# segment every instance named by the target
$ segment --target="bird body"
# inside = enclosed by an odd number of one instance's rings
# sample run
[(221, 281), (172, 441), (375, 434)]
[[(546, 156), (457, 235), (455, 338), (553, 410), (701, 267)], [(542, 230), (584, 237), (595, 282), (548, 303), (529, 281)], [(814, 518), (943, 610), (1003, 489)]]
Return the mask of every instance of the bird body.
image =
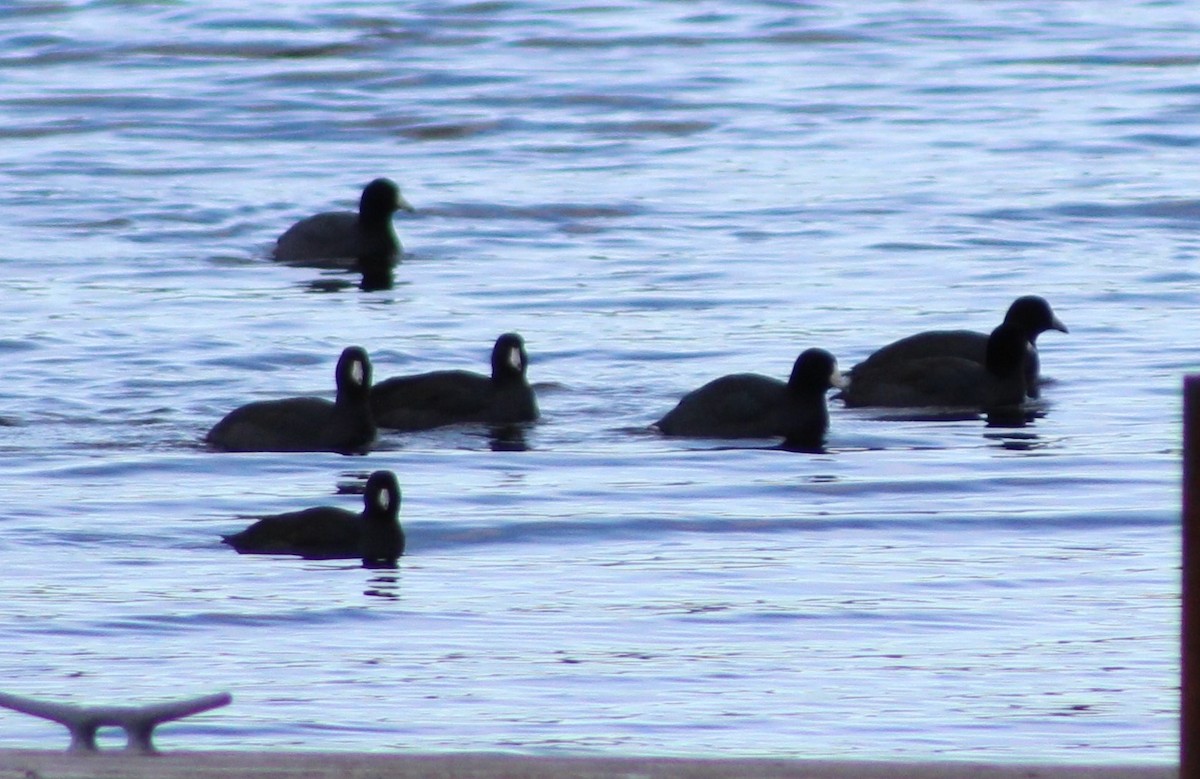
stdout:
[(356, 268), (366, 273), (381, 273), (392, 268), (402, 253), (402, 247), (392, 224), (392, 214), (398, 210), (413, 210), (390, 180), (380, 178), (369, 183), (362, 193), (358, 212), (324, 212), (302, 219), (291, 226), (278, 238), (272, 256), (282, 262), (333, 268)]
[(358, 347), (349, 347), (342, 352), (336, 371), (337, 397), (335, 401), (312, 397), (299, 397), (252, 402), (231, 411), (208, 431), (206, 441), (215, 448), (226, 451), (249, 452), (331, 451), (346, 454), (365, 453), (376, 436), (376, 427), (371, 415), (369, 400), (371, 367), (366, 352)]
[(223, 541), (243, 553), (272, 554), (293, 554), (312, 559), (333, 559), (359, 556), (364, 522), (361, 514), (333, 506), (322, 506), (258, 518), (255, 523), (239, 533), (223, 537)]
[(804, 448), (816, 448), (821, 445), (830, 423), (824, 393), (841, 382), (833, 356), (822, 349), (808, 349), (798, 357), (788, 382), (755, 373), (732, 374), (715, 379), (684, 396), (673, 409), (655, 423), (655, 427), (668, 436), (731, 438), (748, 438), (783, 437), (788, 445)]
[[(866, 401), (862, 393), (866, 387), (885, 378), (898, 378), (902, 373), (909, 378), (892, 383), (913, 386), (919, 382), (915, 375), (929, 375), (929, 365), (925, 364), (923, 372), (915, 364), (931, 358), (958, 358), (985, 366), (990, 334), (963, 329), (926, 331), (902, 338), (878, 349), (848, 372), (851, 386), (840, 395), (849, 406), (881, 404)], [(1045, 299), (1038, 296), (1024, 296), (1016, 299), (1007, 310), (1003, 323), (1010, 326), (1027, 341), (1029, 348), (1024, 351), (1023, 360), (1025, 393), (1035, 399), (1040, 393), (1040, 360), (1036, 346), (1038, 335), (1051, 329), (1066, 333), (1068, 329), (1053, 312)], [(965, 374), (966, 368), (959, 370), (944, 378)]]
[(1000, 324), (984, 341), (983, 362), (956, 353), (912, 356), (905, 360), (865, 361), (854, 368), (842, 397), (847, 407), (928, 407), (987, 410), (1020, 405), (1027, 396), (1025, 368), (1030, 346), (1024, 334), (1015, 326)]
[(410, 431), (429, 429), (450, 424), (473, 423), (503, 425), (534, 421), (540, 416), (535, 395), (526, 378), (527, 356), (522, 338), (513, 332), (498, 337), (492, 352), (492, 374), (488, 376), (464, 370), (445, 370), (386, 379), (375, 385), (371, 393), (372, 412), (378, 425), (386, 428)]
[(368, 478), (364, 494), (364, 510), (360, 514), (336, 507), (324, 506), (263, 517), (242, 531), (222, 538), (224, 542), (243, 554), (264, 554), (295, 555), (310, 559), (335, 559), (360, 558), (366, 563), (393, 563), (404, 552), (405, 538), (398, 520), (400, 493), (395, 475), (388, 471), (376, 471)]

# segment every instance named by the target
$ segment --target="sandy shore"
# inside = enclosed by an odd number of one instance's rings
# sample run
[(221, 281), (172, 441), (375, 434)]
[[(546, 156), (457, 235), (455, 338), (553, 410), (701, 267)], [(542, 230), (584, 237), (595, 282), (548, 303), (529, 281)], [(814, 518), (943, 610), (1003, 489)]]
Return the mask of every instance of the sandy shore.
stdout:
[(268, 777), (272, 779), (528, 779), (710, 779), (732, 777), (750, 779), (1178, 779), (1176, 767), (1047, 765), (952, 762), (888, 762), (773, 760), (706, 760), (651, 758), (534, 757), (494, 754), (408, 755), (339, 753), (177, 752), (155, 756), (132, 755), (117, 751), (88, 755), (29, 750), (0, 750), (0, 779), (233, 779), (237, 777)]

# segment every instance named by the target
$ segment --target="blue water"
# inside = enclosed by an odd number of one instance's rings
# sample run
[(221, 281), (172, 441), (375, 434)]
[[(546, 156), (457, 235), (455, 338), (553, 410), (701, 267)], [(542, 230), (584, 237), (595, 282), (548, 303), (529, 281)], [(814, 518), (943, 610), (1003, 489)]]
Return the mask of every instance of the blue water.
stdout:
[[(162, 747), (803, 757), (1173, 762), (1177, 743), (1180, 384), (1196, 360), (1200, 233), (1200, 10), (1186, 2), (803, 3), (605, 2), (187, 4), (107, 1), (22, 4), (0, 9), (0, 357), (0, 689), (68, 701), (157, 700), (230, 689), (233, 705), (163, 729)], [(786, 373), (802, 348), (824, 346), (847, 367), (892, 338), (931, 327), (992, 328), (1016, 295), (1044, 294), (1072, 332), (1042, 336), (1046, 414), (1022, 429), (987, 428), (983, 420), (914, 423), (832, 406), (828, 453), (795, 455), (763, 442), (666, 441), (646, 428), (685, 392), (724, 372)], [(230, 408), (252, 400), (332, 391), (333, 362), (348, 343), (369, 349), (379, 377), (444, 368), (483, 369), (496, 334), (523, 333), (544, 417), (517, 448), (472, 427), (384, 437), (366, 459), (319, 454), (222, 455), (202, 448), (202, 433)], [(365, 570), (351, 562), (239, 557), (218, 541), (255, 515), (360, 499), (339, 492), (376, 467), (398, 472), (410, 549), (397, 572)], [(395, 219), (408, 252), (391, 289), (364, 293), (348, 275), (272, 264), (271, 241), (299, 216), (354, 205), (362, 185), (379, 174), (395, 178), (418, 213)], [(61, 747), (66, 737), (47, 723), (0, 711), (0, 747)]]

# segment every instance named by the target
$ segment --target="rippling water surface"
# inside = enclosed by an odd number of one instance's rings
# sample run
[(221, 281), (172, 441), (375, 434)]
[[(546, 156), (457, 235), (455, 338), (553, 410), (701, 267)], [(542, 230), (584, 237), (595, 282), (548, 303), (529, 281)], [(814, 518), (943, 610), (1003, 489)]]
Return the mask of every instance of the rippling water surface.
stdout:
[[(151, 700), (231, 689), (233, 706), (163, 729), (166, 748), (267, 748), (1162, 762), (1176, 758), (1180, 384), (1195, 360), (1200, 202), (1200, 12), (1189, 2), (796, 3), (611, 2), (193, 4), (99, 1), (19, 4), (0, 10), (0, 351), (6, 374), (0, 394), (0, 672), (6, 691), (72, 701)], [(1072, 331), (1042, 336), (1046, 413), (1022, 429), (884, 419), (832, 404), (828, 452), (796, 455), (763, 442), (666, 441), (646, 428), (683, 393), (724, 372), (786, 373), (803, 347), (825, 346), (847, 367), (893, 337), (932, 327), (992, 328), (1014, 296), (1044, 294)], [(202, 448), (202, 433), (228, 409), (251, 400), (332, 391), (333, 362), (347, 343), (367, 347), (381, 377), (441, 368), (484, 369), (493, 338), (510, 329), (525, 335), (544, 418), (514, 442), (473, 427), (384, 437), (366, 459), (319, 454), (223, 455)], [(399, 474), (410, 550), (397, 571), (364, 570), (352, 562), (239, 557), (218, 541), (254, 515), (329, 503), (355, 508), (354, 484), (375, 467)], [(347, 275), (271, 263), (271, 241), (299, 216), (354, 205), (362, 184), (380, 174), (397, 179), (418, 212), (395, 219), (408, 252), (391, 289), (365, 292)], [(51, 725), (0, 712), (0, 746), (58, 747), (66, 742)]]

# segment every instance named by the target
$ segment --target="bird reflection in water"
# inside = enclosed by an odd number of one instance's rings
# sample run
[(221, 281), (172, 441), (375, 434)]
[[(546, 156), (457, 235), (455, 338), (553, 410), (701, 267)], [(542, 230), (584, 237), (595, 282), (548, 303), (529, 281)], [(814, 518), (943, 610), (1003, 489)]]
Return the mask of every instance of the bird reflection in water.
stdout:
[(987, 427), (990, 432), (985, 432), (984, 436), (1006, 450), (1022, 452), (1038, 450), (1051, 445), (1050, 441), (1034, 432), (1022, 429), (1032, 425), (1036, 420), (1045, 416), (1046, 412), (1044, 407), (1025, 406), (989, 412), (987, 416)]
[(1026, 403), (1024, 404), (990, 409), (985, 412), (986, 423), (988, 428), (1022, 428), (1034, 423), (1036, 419), (1044, 417), (1047, 413), (1043, 405)]
[(311, 292), (322, 293), (334, 293), (354, 289), (370, 292), (391, 290), (394, 285), (394, 275), (390, 267), (371, 271), (363, 271), (361, 280), (356, 284), (346, 276), (350, 275), (344, 272), (335, 277), (326, 276), (305, 282), (303, 286)]
[(488, 429), (489, 448), (493, 451), (523, 452), (529, 450), (524, 425), (507, 425), (503, 426), (493, 426)]
[[(400, 598), (399, 575), (378, 574), (371, 577), (363, 594), (367, 596), (395, 600)], [(376, 563), (370, 564), (364, 562), (363, 568), (377, 569), (386, 568), (395, 569), (399, 567), (395, 564), (385, 565)]]
[(363, 268), (362, 277), (359, 287), (362, 291), (368, 292), (379, 291), (384, 291), (392, 289), (394, 282), (394, 276), (391, 266), (372, 269)]

